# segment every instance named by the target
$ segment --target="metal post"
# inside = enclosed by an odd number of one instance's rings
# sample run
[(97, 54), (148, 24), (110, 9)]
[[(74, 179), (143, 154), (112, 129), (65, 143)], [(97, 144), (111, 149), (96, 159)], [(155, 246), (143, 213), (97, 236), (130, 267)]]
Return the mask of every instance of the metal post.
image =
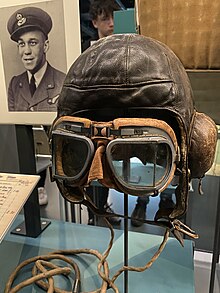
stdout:
[[(36, 174), (36, 167), (34, 147), (33, 131), (31, 125), (15, 125), (17, 144), (19, 165), (20, 173), (23, 174), (30, 174), (28, 175)], [(25, 222), (11, 232), (14, 234), (18, 234), (35, 238), (51, 223), (47, 221), (41, 221), (40, 216), (40, 208), (38, 199), (38, 195), (37, 186), (35, 188), (30, 196), (24, 206), (24, 214)]]
[[(128, 194), (124, 194), (124, 228), (124, 266), (128, 266)], [(128, 291), (128, 270), (124, 271), (124, 293), (127, 293)]]
[(218, 201), (216, 213), (216, 220), (215, 231), (214, 240), (213, 251), (212, 262), (211, 271), (210, 282), (209, 293), (213, 293), (214, 287), (215, 278), (216, 266), (219, 260), (220, 244), (220, 176), (219, 179), (219, 184)]
[[(126, 194), (124, 193), (124, 234), (124, 266), (128, 266), (128, 194)], [(123, 161), (123, 175), (125, 180), (129, 180), (130, 176), (130, 159), (128, 154), (127, 153), (126, 160)], [(124, 272), (124, 293), (127, 293), (128, 291), (128, 272), (126, 269)]]

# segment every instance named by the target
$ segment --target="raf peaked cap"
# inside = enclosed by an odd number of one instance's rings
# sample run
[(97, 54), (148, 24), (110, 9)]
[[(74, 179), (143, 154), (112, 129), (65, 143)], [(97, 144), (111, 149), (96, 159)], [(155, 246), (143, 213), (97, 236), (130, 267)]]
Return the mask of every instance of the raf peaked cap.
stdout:
[(7, 24), (7, 28), (12, 40), (17, 41), (21, 35), (25, 32), (34, 30), (38, 30), (42, 31), (45, 35), (47, 38), (47, 36), (50, 31), (52, 27), (52, 20), (49, 14), (43, 10), (39, 8), (35, 7), (26, 7), (20, 9), (13, 13), (11, 17), (9, 19)]

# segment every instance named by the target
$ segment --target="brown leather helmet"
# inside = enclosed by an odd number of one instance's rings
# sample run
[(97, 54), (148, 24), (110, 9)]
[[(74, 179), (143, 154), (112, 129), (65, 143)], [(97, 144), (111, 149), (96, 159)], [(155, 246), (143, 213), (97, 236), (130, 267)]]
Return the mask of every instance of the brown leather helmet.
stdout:
[[(202, 178), (213, 163), (217, 138), (217, 132), (215, 124), (208, 116), (195, 110), (192, 91), (187, 74), (182, 64), (175, 54), (165, 45), (153, 39), (134, 34), (117, 34), (99, 40), (78, 57), (71, 67), (65, 80), (58, 104), (58, 113), (56, 120), (63, 116), (73, 116), (86, 118), (97, 121), (110, 121), (116, 118), (130, 117), (159, 119), (166, 122), (174, 131), (177, 139), (180, 151), (180, 160), (177, 167), (177, 171), (179, 178), (179, 183), (176, 189), (176, 207), (167, 215), (158, 212), (155, 218), (166, 217), (171, 220), (181, 216), (186, 212), (189, 187), (189, 183), (192, 178)], [(61, 189), (63, 194), (65, 189), (62, 185)], [(70, 191), (68, 196), (70, 200), (71, 194)]]

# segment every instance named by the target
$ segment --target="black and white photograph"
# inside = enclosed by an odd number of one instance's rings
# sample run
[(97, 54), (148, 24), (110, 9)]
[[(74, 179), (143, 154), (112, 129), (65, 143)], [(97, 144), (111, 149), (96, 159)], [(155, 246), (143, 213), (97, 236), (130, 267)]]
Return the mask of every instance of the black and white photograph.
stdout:
[(1, 116), (0, 120), (4, 123), (33, 124), (50, 124), (56, 114), (57, 104), (64, 80), (67, 72), (70, 66), (81, 52), (80, 44), (79, 9), (78, 1), (50, 0), (52, 1), (22, 1), (7, 1), (7, 4), (0, 4), (0, 36), (1, 42), (0, 55), (0, 73), (3, 78), (1, 78), (1, 88), (4, 88), (4, 94), (1, 98)]

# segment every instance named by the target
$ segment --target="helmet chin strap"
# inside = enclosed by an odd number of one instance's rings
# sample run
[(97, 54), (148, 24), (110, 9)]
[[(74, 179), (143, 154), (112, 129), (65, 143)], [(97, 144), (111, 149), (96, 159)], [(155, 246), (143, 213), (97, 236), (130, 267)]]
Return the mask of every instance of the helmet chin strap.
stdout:
[[(100, 217), (108, 218), (116, 216), (129, 219), (133, 219), (130, 216), (113, 213), (108, 212), (99, 210), (97, 206), (93, 202), (90, 197), (86, 194), (85, 189), (81, 187), (69, 187), (64, 186), (62, 182), (58, 182), (58, 186), (64, 198), (70, 202), (76, 204), (76, 203), (84, 205), (91, 209), (94, 214)], [(140, 221), (147, 224), (159, 226), (169, 230), (175, 237), (179, 241), (182, 246), (184, 246), (184, 243), (182, 233), (194, 239), (198, 239), (198, 235), (191, 229), (186, 225), (176, 218), (172, 219), (167, 215), (166, 217), (164, 213), (161, 216), (157, 213), (154, 220), (146, 220)]]
[[(144, 220), (141, 222), (152, 225), (156, 225), (164, 228), (169, 229), (170, 233), (171, 231), (175, 237), (180, 243), (183, 247), (184, 245), (183, 238), (181, 234), (181, 233), (186, 235), (194, 239), (198, 239), (198, 234), (197, 234), (190, 228), (179, 220), (177, 219), (173, 219), (171, 220), (170, 218), (164, 219), (166, 218), (162, 218), (154, 221), (150, 220)], [(92, 210), (94, 214), (101, 217), (105, 217), (107, 218), (116, 216), (119, 217), (126, 218), (131, 220), (132, 218), (133, 217), (118, 214), (100, 211), (97, 207), (92, 201), (88, 195), (84, 192), (84, 199), (82, 203), (83, 204), (84, 204)]]

